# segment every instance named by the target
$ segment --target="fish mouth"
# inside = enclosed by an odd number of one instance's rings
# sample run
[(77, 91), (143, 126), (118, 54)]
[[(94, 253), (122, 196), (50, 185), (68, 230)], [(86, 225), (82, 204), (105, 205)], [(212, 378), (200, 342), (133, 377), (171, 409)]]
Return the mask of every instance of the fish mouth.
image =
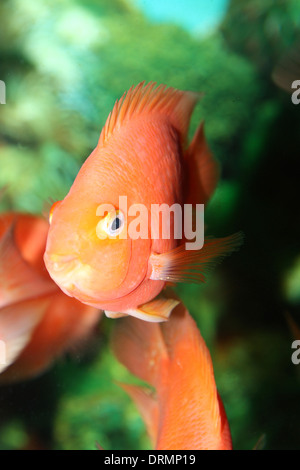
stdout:
[(97, 301), (97, 297), (95, 297), (95, 293), (86, 285), (86, 281), (91, 275), (93, 270), (90, 265), (83, 263), (78, 256), (74, 255), (56, 254), (49, 254), (45, 253), (44, 258), (45, 264), (50, 276), (53, 280), (66, 295), (76, 298), (82, 302), (86, 302)]
[(75, 287), (73, 279), (76, 272), (82, 268), (81, 262), (76, 255), (62, 254), (56, 254), (50, 255), (46, 252), (44, 256), (44, 261), (49, 274), (54, 281), (67, 295), (72, 296), (72, 292)]
[[(67, 296), (77, 298), (80, 302), (100, 308), (100, 305), (115, 300), (119, 300), (127, 297), (128, 293), (124, 293), (123, 295), (114, 295), (113, 298), (101, 295), (97, 295), (94, 290), (88, 287), (86, 281), (93, 272), (93, 268), (89, 265), (82, 262), (78, 254), (54, 254), (46, 251), (44, 255), (44, 261), (49, 274), (53, 280)], [(143, 278), (130, 293), (134, 292), (144, 281), (146, 277), (146, 272)], [(132, 256), (131, 244), (130, 246), (130, 257), (125, 277), (127, 276)], [(118, 286), (113, 289), (115, 290), (120, 286)]]
[(51, 270), (52, 270), (56, 272), (67, 271), (70, 269), (71, 265), (73, 266), (76, 262), (79, 262), (78, 257), (75, 255), (52, 255), (50, 256), (46, 253), (44, 258), (46, 265), (51, 265)]

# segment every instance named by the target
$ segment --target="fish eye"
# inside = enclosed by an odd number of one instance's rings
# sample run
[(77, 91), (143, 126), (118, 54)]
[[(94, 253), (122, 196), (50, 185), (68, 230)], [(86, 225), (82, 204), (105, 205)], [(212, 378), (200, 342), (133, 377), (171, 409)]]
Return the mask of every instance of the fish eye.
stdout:
[(56, 201), (52, 206), (49, 212), (49, 224), (51, 225), (52, 220), (54, 211), (61, 202), (62, 201)]
[(113, 236), (117, 236), (122, 230), (124, 226), (125, 221), (124, 220), (124, 216), (120, 211), (116, 211), (115, 215), (111, 219), (107, 225), (104, 229), (108, 235)]
[[(120, 210), (113, 210), (106, 215), (98, 224), (96, 230), (98, 238), (105, 239), (107, 235), (110, 237), (115, 237), (121, 233), (123, 229), (125, 224), (125, 220), (124, 215)], [(106, 235), (103, 234), (104, 231)]]

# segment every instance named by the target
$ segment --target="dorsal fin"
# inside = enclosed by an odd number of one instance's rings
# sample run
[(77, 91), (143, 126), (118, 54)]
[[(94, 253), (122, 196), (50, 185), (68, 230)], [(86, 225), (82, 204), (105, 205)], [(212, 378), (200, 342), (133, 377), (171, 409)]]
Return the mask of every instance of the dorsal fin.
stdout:
[(140, 82), (136, 87), (132, 86), (115, 104), (113, 109), (109, 115), (100, 135), (98, 145), (101, 146), (105, 145), (115, 130), (120, 128), (123, 123), (134, 117), (144, 114), (155, 113), (159, 113), (169, 117), (173, 125), (179, 132), (183, 141), (185, 140), (193, 108), (201, 95), (196, 93), (178, 90), (174, 88), (163, 85), (156, 86), (156, 82), (149, 82), (146, 86), (144, 82)]

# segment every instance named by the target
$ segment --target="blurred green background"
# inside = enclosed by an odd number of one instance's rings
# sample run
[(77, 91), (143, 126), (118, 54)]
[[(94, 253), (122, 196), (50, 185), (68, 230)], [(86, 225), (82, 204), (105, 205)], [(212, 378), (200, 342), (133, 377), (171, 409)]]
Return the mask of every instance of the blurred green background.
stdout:
[[(299, 199), (300, 107), (292, 104), (291, 95), (277, 87), (272, 78), (273, 71), (300, 39), (300, 4), (298, 0), (194, 0), (152, 1), (132, 0), (25, 0), (0, 0), (0, 79), (6, 82), (6, 105), (0, 105), (0, 186), (8, 188), (0, 203), (0, 211), (11, 209), (40, 214), (49, 196), (56, 200), (64, 197), (83, 162), (96, 145), (102, 127), (114, 103), (133, 83), (152, 80), (182, 89), (205, 92), (205, 96), (197, 107), (192, 119), (191, 136), (200, 120), (205, 119), (208, 141), (222, 167), (222, 176), (217, 190), (206, 211), (207, 233), (221, 237), (242, 229), (245, 234), (245, 243), (239, 252), (227, 259), (214, 272), (206, 286), (180, 285), (177, 290), (197, 322), (212, 354), (217, 384), (225, 405), (231, 427), (235, 449), (252, 449), (262, 435), (264, 449), (299, 449), (300, 387), (300, 367), (291, 363), (293, 335), (286, 319), (287, 312), (300, 325), (300, 248)], [(114, 358), (109, 347), (109, 337), (113, 321), (104, 318), (94, 333), (88, 348), (73, 352), (62, 358), (44, 375), (29, 382), (0, 388), (0, 449), (40, 448), (61, 449), (93, 449), (97, 440), (104, 449), (141, 449), (150, 448), (143, 423), (134, 405), (114, 381), (131, 380), (126, 371)]]

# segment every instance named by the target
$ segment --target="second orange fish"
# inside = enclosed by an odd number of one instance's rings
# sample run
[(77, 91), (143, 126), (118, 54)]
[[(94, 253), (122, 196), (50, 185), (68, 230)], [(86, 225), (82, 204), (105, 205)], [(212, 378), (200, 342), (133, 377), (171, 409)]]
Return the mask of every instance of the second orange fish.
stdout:
[(143, 417), (156, 450), (232, 450), (232, 445), (229, 427), (224, 408), (216, 387), (211, 356), (195, 323), (181, 302), (174, 310), (168, 322), (161, 324), (149, 324), (134, 318), (120, 319), (115, 328), (113, 339), (114, 350), (119, 360), (123, 364), (135, 375), (155, 388), (155, 394), (145, 387), (133, 385), (122, 385), (136, 403)]
[(47, 221), (34, 216), (17, 213), (0, 214), (0, 343), (5, 346), (2, 351), (3, 356), (0, 361), (1, 382), (10, 381), (18, 381), (38, 374), (48, 367), (55, 358), (87, 336), (90, 331), (99, 319), (100, 313), (98, 309), (81, 304), (80, 302), (65, 295), (50, 278), (43, 262), (43, 255), (48, 229)]

